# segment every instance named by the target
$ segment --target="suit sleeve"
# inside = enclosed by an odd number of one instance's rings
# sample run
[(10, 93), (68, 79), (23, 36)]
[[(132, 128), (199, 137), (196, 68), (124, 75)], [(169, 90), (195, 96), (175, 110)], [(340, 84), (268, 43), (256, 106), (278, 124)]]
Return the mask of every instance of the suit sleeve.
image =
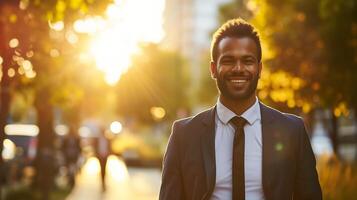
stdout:
[(318, 176), (316, 169), (316, 162), (314, 154), (303, 122), (300, 118), (299, 123), (300, 130), (299, 133), (299, 144), (297, 169), (297, 173), (295, 183), (295, 188), (293, 198), (295, 200), (322, 200), (322, 195), (321, 188), (319, 183)]
[(182, 180), (180, 166), (180, 155), (179, 150), (180, 146), (179, 143), (180, 141), (178, 132), (177, 123), (174, 123), (171, 134), (169, 140), (165, 155), (164, 154), (163, 166), (162, 179), (159, 197), (159, 200), (183, 200), (184, 196)]

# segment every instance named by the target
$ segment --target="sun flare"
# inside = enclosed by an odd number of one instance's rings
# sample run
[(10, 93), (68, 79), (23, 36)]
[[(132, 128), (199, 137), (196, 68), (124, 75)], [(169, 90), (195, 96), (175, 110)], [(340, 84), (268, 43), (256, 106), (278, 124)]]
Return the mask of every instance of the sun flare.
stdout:
[[(158, 42), (163, 38), (164, 32), (162, 27), (164, 6), (164, 0), (154, 0), (150, 1), (142, 0), (116, 0), (113, 4), (109, 5), (106, 11), (106, 19), (100, 20), (89, 19), (78, 21), (75, 28), (80, 31), (80, 29), (89, 32), (91, 32), (94, 37), (91, 43), (90, 52), (96, 62), (97, 67), (105, 73), (106, 82), (111, 85), (116, 84), (122, 74), (126, 72), (131, 63), (131, 56), (137, 52), (139, 48), (138, 45), (142, 42)], [(90, 28), (96, 23), (97, 28)]]

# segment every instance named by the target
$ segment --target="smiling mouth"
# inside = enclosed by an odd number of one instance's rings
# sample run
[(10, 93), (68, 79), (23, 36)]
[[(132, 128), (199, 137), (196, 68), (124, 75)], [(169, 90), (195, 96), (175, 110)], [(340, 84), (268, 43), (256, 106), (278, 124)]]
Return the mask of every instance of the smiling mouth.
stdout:
[(238, 80), (230, 80), (230, 82), (235, 83), (245, 83), (248, 81), (244, 79), (240, 79)]

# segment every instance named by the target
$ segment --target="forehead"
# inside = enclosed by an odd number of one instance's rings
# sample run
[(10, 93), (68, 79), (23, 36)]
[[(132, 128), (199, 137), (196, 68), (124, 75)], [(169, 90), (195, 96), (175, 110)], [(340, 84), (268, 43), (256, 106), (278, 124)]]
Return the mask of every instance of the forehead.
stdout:
[(257, 46), (252, 38), (248, 37), (235, 38), (233, 37), (225, 37), (219, 42), (218, 47), (218, 58), (221, 57), (225, 55), (248, 55), (253, 56), (256, 58), (258, 57), (258, 53)]

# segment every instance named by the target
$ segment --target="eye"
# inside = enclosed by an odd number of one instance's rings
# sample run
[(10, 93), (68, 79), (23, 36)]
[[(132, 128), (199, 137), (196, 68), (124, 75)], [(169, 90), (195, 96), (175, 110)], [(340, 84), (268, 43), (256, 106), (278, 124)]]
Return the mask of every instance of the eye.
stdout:
[(249, 59), (245, 59), (243, 62), (245, 63), (243, 64), (250, 65), (251, 65), (255, 63), (255, 60), (250, 58)]
[(230, 65), (234, 64), (234, 60), (230, 59), (223, 59), (222, 61), (221, 59), (221, 64), (224, 65)]

